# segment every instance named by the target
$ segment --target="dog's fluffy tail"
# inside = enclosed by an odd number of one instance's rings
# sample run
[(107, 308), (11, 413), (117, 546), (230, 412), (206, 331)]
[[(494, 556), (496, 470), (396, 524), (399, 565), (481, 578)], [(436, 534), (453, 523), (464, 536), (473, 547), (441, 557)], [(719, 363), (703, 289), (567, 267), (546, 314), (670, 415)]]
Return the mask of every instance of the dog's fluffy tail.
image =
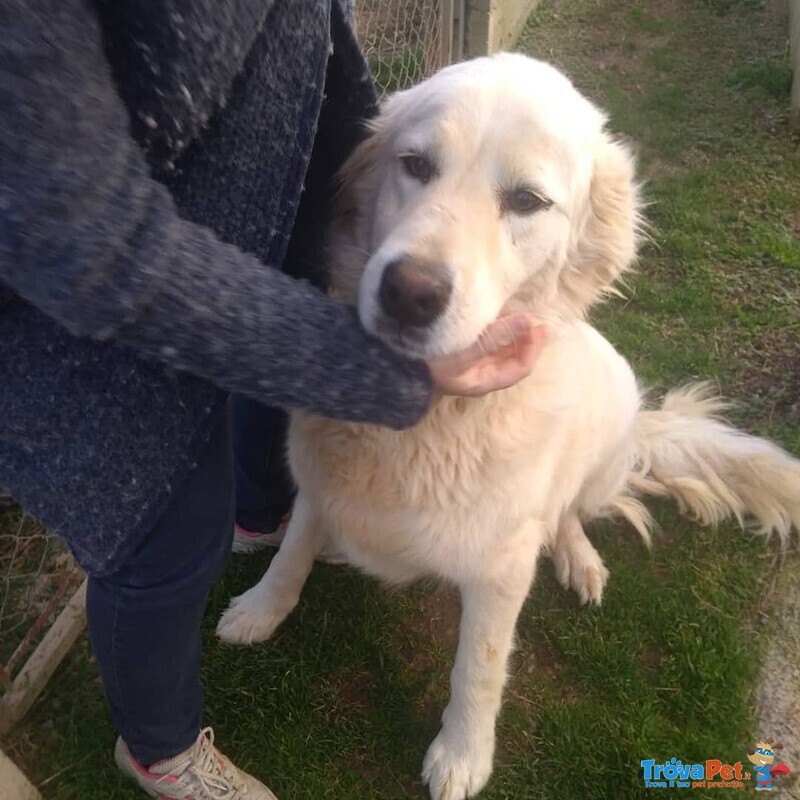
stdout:
[(726, 407), (707, 384), (694, 384), (667, 393), (659, 409), (641, 411), (637, 417), (635, 433), (636, 439), (637, 463), (628, 486), (635, 493), (672, 497), (681, 509), (703, 523), (712, 526), (734, 516), (742, 526), (752, 526), (761, 534), (777, 534), (783, 544), (788, 542), (792, 529), (800, 530), (800, 462), (766, 440), (748, 435), (725, 424), (718, 416)]

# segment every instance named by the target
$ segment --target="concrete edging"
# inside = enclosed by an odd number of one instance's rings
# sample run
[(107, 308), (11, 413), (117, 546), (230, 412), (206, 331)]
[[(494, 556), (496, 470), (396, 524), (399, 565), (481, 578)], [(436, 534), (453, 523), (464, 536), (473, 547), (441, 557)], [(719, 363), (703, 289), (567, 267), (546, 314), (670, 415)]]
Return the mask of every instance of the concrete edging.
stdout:
[(3, 790), (3, 798), (9, 800), (41, 800), (41, 795), (12, 761), (0, 749), (0, 786)]

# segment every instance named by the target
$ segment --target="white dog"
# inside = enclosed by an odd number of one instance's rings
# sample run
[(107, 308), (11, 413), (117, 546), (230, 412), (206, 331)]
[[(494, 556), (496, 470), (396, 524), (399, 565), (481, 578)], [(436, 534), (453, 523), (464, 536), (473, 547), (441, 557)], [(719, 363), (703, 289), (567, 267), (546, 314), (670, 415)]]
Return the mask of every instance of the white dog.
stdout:
[(584, 601), (599, 602), (608, 573), (583, 531), (583, 523), (600, 517), (625, 516), (647, 537), (649, 517), (637, 497), (644, 493), (669, 495), (703, 522), (713, 524), (731, 515), (786, 538), (800, 520), (800, 463), (769, 443), (735, 431), (712, 417), (721, 406), (697, 387), (670, 393), (659, 410), (641, 410), (640, 390), (627, 362), (583, 317), (589, 307), (604, 295), (635, 258), (639, 217), (632, 154), (605, 130), (605, 116), (552, 67), (520, 55), (503, 54), (449, 67), (419, 86), (391, 97), (343, 172), (339, 212), (332, 236), (334, 292), (358, 307), (364, 326), (399, 350), (421, 356), (449, 353), (470, 346), (500, 313), (529, 310), (548, 325), (549, 339), (531, 375), (514, 387), (479, 399), (438, 398), (418, 426), (403, 432), (294, 414), (288, 453), (299, 491), (286, 539), (261, 582), (231, 602), (217, 629), (225, 642), (250, 643), (268, 639), (296, 604), (316, 554), (329, 540), (362, 570), (394, 584), (433, 574), (459, 586), (462, 602), (460, 637), (442, 728), (424, 758), (423, 775), (434, 800), (457, 800), (475, 795), (486, 783), (492, 770), (495, 729), (517, 617), (533, 580), (540, 550), (552, 553), (561, 582), (576, 589)]

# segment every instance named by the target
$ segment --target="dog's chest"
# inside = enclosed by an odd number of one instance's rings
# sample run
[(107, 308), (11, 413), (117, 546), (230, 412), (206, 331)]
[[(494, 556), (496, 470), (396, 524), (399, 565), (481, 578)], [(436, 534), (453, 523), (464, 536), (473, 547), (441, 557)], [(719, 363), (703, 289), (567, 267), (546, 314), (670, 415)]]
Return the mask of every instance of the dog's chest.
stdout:
[(390, 580), (403, 581), (428, 573), (451, 576), (469, 569), (471, 563), (483, 559), (499, 532), (510, 529), (530, 512), (519, 505), (521, 475), (516, 464), (523, 450), (524, 427), (513, 409), (520, 404), (505, 404), (498, 396), (487, 402), (442, 399), (418, 426), (409, 431), (395, 432), (374, 426), (339, 423), (304, 414), (294, 415), (290, 435), (290, 461), (298, 486), (318, 509), (327, 528), (366, 570)]
[(412, 430), (397, 432), (376, 426), (341, 423), (304, 414), (293, 417), (290, 439), (290, 462), (301, 490), (307, 484), (313, 493), (335, 493), (360, 503), (366, 502), (385, 513), (409, 510), (434, 512), (451, 510), (453, 506), (469, 507), (479, 500), (491, 477), (509, 456), (498, 440), (503, 433), (473, 411), (465, 411), (466, 402), (442, 401)]
[(533, 520), (541, 522), (545, 532), (555, 530), (562, 512), (577, 501), (589, 476), (604, 468), (628, 435), (638, 406), (638, 392), (630, 369), (605, 340), (586, 325), (574, 325), (550, 339), (532, 375), (515, 386), (480, 399), (443, 398), (437, 401), (422, 421), (410, 431), (396, 432), (376, 426), (341, 423), (305, 414), (294, 415), (290, 435), (290, 463), (299, 488), (317, 510), (322, 522), (345, 547), (365, 556), (360, 566), (389, 580), (403, 580), (428, 571), (449, 577), (480, 569), (498, 547)]

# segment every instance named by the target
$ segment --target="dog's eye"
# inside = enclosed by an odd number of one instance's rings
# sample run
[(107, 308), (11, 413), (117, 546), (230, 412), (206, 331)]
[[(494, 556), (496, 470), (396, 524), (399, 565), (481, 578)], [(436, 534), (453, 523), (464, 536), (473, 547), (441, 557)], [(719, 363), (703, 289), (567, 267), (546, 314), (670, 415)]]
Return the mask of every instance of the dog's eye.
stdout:
[(406, 172), (410, 176), (424, 183), (428, 182), (434, 174), (434, 169), (430, 160), (424, 156), (417, 154), (408, 154), (401, 157), (401, 161)]
[(530, 214), (550, 207), (552, 202), (527, 189), (516, 189), (504, 193), (502, 200), (504, 210), (517, 214)]

